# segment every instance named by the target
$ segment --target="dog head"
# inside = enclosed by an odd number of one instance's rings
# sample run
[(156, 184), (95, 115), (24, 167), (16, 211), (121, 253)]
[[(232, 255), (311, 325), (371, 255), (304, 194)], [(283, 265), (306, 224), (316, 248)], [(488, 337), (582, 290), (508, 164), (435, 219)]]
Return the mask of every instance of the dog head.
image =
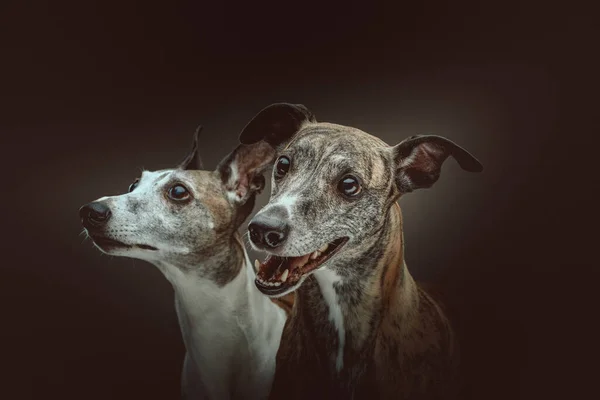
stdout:
[[(215, 171), (203, 170), (198, 152), (198, 139), (200, 128), (195, 132), (192, 151), (176, 168), (157, 171), (146, 171), (130, 185), (127, 193), (115, 196), (103, 197), (82, 207), (80, 211), (81, 221), (88, 235), (102, 252), (112, 255), (129, 257), (154, 262), (167, 262), (180, 268), (202, 268), (206, 259), (223, 255), (219, 250), (228, 250), (234, 234), (253, 209), (255, 196), (264, 186), (263, 170), (271, 164), (274, 153), (271, 147), (262, 142), (249, 145), (240, 145), (220, 163)], [(195, 271), (201, 275), (206, 275), (218, 281), (224, 279), (224, 271)]]
[(259, 268), (256, 284), (263, 293), (273, 296), (283, 295), (298, 288), (305, 278), (318, 269), (347, 265), (365, 250), (361, 245), (377, 235), (385, 223), (388, 209), (403, 195), (417, 189), (431, 187), (439, 178), (443, 162), (451, 155), (465, 171), (480, 172), (483, 166), (468, 152), (448, 139), (438, 136), (413, 136), (394, 146), (389, 146), (379, 139), (355, 128), (327, 123), (318, 123), (305, 107), (286, 104), (277, 104), (268, 107), (259, 113), (240, 134), (240, 141), (247, 144), (262, 139), (278, 151), (273, 170), (271, 200), (253, 219), (249, 225), (251, 243), (256, 249), (266, 251), (269, 255)]

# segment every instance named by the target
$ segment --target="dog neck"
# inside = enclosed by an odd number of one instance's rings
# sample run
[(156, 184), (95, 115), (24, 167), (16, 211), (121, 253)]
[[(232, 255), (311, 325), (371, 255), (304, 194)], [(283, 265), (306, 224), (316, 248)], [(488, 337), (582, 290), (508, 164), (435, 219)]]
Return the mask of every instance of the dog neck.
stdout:
[[(275, 356), (279, 345), (282, 330), (286, 317), (285, 313), (257, 290), (254, 284), (254, 271), (237, 233), (228, 245), (204, 261), (203, 266), (188, 266), (184, 268), (166, 263), (156, 263), (174, 287), (177, 313), (187, 353), (184, 374), (190, 374), (188, 382), (201, 381), (194, 394), (206, 398), (228, 399), (233, 398), (265, 398), (270, 388), (274, 371)], [(194, 270), (231, 270), (234, 276), (227, 277), (227, 283), (220, 285), (210, 279), (199, 277)], [(226, 259), (229, 265), (219, 265)]]
[(402, 220), (398, 205), (393, 205), (390, 209), (384, 226), (366, 242), (362, 242), (359, 248), (347, 248), (346, 252), (352, 260), (352, 264), (361, 268), (352, 268), (348, 265), (342, 265), (341, 261), (316, 272), (298, 290), (297, 304), (291, 317), (306, 325), (311, 334), (304, 336), (305, 340), (314, 341), (306, 347), (314, 348), (321, 355), (327, 354), (326, 364), (330, 366), (328, 373), (334, 376), (345, 376), (350, 379), (363, 368), (364, 361), (373, 357), (375, 337), (386, 326), (402, 319), (402, 327), (411, 326), (410, 319), (414, 317), (419, 301), (416, 285), (406, 267), (403, 253)]

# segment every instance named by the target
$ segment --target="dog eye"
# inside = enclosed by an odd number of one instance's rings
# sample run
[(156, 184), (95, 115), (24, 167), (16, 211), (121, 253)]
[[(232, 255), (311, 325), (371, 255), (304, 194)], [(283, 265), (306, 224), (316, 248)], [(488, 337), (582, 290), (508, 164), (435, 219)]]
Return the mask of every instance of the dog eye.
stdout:
[(339, 181), (338, 186), (339, 191), (346, 196), (351, 197), (356, 195), (361, 192), (361, 187), (358, 181), (358, 179), (352, 176), (346, 176)]
[(131, 192), (137, 187), (139, 182), (139, 177), (138, 179), (134, 179), (136, 180), (129, 186), (128, 191)]
[(168, 190), (168, 195), (170, 199), (177, 201), (181, 201), (186, 200), (190, 197), (190, 194), (188, 190), (182, 185), (178, 184), (173, 186)]
[(289, 158), (285, 156), (281, 156), (277, 161), (276, 163), (275, 170), (275, 176), (279, 178), (283, 177), (289, 170), (290, 166), (291, 163)]

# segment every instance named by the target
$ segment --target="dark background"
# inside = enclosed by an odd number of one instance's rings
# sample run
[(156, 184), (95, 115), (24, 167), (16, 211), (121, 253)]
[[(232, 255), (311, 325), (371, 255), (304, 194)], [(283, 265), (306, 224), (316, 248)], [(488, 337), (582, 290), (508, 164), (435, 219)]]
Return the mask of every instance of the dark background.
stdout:
[[(581, 385), (581, 363), (567, 361), (573, 352), (568, 334), (574, 329), (570, 299), (575, 290), (569, 277), (584, 270), (575, 253), (561, 252), (580, 233), (570, 215), (583, 204), (566, 199), (567, 190), (581, 187), (583, 162), (574, 163), (567, 157), (583, 153), (590, 144), (581, 133), (594, 127), (575, 127), (585, 109), (572, 106), (583, 97), (567, 88), (565, 81), (577, 81), (581, 90), (591, 83), (583, 76), (592, 69), (587, 57), (597, 50), (592, 13), (571, 2), (558, 7), (548, 3), (410, 2), (384, 6), (348, 1), (337, 6), (302, 2), (253, 3), (179, 2), (22, 1), (1, 3), (0, 83), (3, 179), (3, 260), (1, 264), (0, 396), (13, 399), (46, 398), (77, 399), (178, 398), (183, 349), (174, 311), (172, 288), (154, 267), (143, 262), (103, 256), (81, 237), (77, 211), (82, 204), (105, 195), (123, 193), (142, 167), (150, 170), (174, 166), (187, 152), (195, 126), (203, 123), (202, 156), (211, 168), (235, 146), (240, 129), (259, 109), (278, 100), (305, 104), (320, 120), (355, 126), (394, 144), (415, 133), (434, 133), (451, 138), (477, 156), (485, 166), (484, 174), (466, 174), (450, 159), (436, 187), (401, 199), (405, 220), (406, 258), (414, 276), (443, 285), (462, 340), (466, 379), (464, 399), (570, 398)], [(579, 381), (572, 381), (569, 372), (578, 371)]]

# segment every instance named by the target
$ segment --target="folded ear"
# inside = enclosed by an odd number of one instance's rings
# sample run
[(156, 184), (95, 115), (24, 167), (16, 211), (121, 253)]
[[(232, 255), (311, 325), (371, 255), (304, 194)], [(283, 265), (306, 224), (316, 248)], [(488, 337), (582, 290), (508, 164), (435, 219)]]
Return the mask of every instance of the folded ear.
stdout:
[(241, 144), (218, 164), (217, 170), (226, 189), (229, 193), (229, 197), (234, 203), (243, 204), (254, 194), (261, 192), (265, 185), (265, 177), (261, 174), (273, 163), (276, 152), (275, 148), (266, 142), (262, 140), (253, 144)]
[(456, 159), (461, 168), (469, 172), (482, 172), (483, 166), (477, 159), (464, 149), (448, 139), (440, 136), (430, 135), (417, 135), (409, 138), (392, 148), (396, 169), (395, 180), (400, 193), (407, 193), (417, 189), (431, 187), (439, 178), (443, 162), (450, 156)]
[(244, 128), (240, 134), (239, 139), (241, 143), (234, 151), (222, 160), (217, 168), (226, 189), (230, 194), (230, 199), (237, 203), (245, 203), (252, 195), (261, 191), (265, 185), (264, 171), (271, 166), (279, 149), (286, 145), (293, 136), (297, 133), (304, 123), (316, 121), (312, 113), (305, 106), (285, 103), (277, 103), (269, 106), (260, 111)]
[(277, 149), (284, 146), (305, 123), (310, 122), (317, 122), (314, 116), (304, 105), (298, 104), (280, 103), (276, 103), (266, 107), (257, 114), (245, 127), (242, 131), (239, 137), (240, 143), (245, 144), (252, 144), (263, 140)]
[(199, 135), (203, 128), (201, 124), (196, 130), (193, 137), (193, 143), (192, 148), (190, 152), (183, 161), (179, 164), (178, 168), (185, 170), (198, 170), (203, 169), (203, 165), (200, 156), (198, 152), (198, 139)]

